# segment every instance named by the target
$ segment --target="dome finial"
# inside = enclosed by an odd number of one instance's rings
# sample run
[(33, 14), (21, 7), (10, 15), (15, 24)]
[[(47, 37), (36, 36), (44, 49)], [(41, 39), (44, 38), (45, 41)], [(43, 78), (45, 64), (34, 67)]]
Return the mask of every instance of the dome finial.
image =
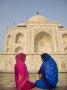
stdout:
[(37, 11), (37, 15), (39, 15), (40, 14), (38, 10)]

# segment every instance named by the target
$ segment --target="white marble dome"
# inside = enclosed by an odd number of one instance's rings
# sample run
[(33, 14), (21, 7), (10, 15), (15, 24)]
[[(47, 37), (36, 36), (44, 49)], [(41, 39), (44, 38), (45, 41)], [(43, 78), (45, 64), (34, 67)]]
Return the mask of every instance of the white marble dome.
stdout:
[(28, 19), (28, 23), (40, 23), (38, 22), (43, 23), (47, 22), (47, 18), (41, 15), (34, 15), (36, 16), (32, 16), (32, 17)]

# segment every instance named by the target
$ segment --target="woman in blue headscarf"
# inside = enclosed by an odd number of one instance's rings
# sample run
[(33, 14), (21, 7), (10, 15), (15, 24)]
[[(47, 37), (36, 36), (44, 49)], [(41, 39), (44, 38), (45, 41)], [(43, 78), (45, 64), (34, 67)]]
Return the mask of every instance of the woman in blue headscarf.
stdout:
[(43, 62), (40, 68), (38, 73), (40, 74), (40, 80), (36, 80), (35, 85), (37, 87), (43, 89), (47, 89), (56, 88), (56, 87), (58, 80), (58, 70), (57, 65), (55, 61), (49, 54), (45, 53), (44, 52), (41, 56)]

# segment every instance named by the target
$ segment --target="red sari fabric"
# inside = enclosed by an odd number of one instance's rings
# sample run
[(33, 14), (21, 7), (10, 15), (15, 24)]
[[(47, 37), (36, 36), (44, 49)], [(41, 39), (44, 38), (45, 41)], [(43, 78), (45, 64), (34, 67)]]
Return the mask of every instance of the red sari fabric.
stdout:
[(24, 53), (20, 53), (16, 55), (16, 63), (14, 67), (15, 75), (15, 81), (17, 90), (29, 90), (34, 87), (34, 83), (29, 81), (29, 76), (25, 62), (26, 56)]

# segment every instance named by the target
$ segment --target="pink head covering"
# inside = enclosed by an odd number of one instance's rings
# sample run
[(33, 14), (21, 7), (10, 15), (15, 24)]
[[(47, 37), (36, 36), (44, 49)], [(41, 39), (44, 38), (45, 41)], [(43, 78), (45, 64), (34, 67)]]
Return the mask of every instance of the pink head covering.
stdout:
[[(25, 63), (25, 59), (26, 59), (26, 54), (22, 53), (17, 54), (15, 58), (16, 58), (16, 63), (14, 69), (15, 70), (15, 82), (16, 82), (16, 87), (19, 88), (18, 90), (28, 90), (28, 87), (29, 89), (35, 85), (33, 83), (29, 82), (29, 75), (27, 70), (27, 68)], [(24, 89), (24, 88), (26, 88)], [(26, 85), (26, 86), (25, 85)], [(23, 88), (23, 89), (22, 89)]]
[(15, 58), (16, 58), (16, 63), (20, 61), (21, 63), (24, 62), (25, 62), (26, 56), (26, 54), (22, 53), (18, 53), (20, 54), (17, 54)]
[[(16, 58), (16, 62), (15, 66), (14, 70), (15, 68), (15, 77), (16, 87), (19, 87), (21, 83), (22, 82), (23, 82), (25, 78), (29, 79), (26, 77), (29, 77), (28, 74), (27, 68), (25, 64), (25, 60), (26, 56), (24, 53), (20, 53), (18, 54), (17, 54), (15, 58)], [(19, 78), (20, 77), (22, 78)]]

